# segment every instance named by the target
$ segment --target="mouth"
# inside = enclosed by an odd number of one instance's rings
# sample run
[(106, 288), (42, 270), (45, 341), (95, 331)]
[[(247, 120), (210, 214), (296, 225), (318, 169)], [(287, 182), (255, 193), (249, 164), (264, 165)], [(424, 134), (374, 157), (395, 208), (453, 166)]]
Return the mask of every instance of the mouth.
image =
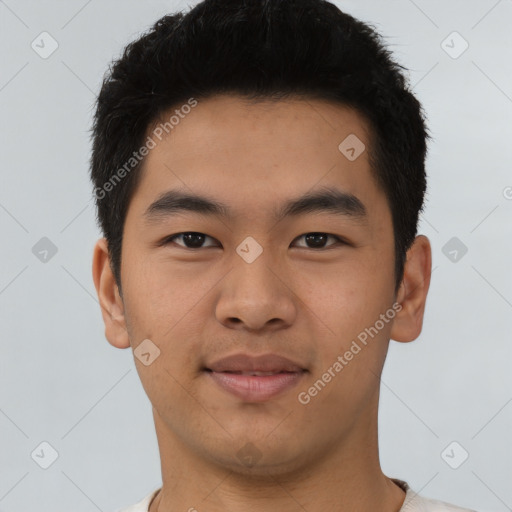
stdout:
[(208, 366), (203, 368), (204, 373), (218, 386), (224, 391), (246, 402), (263, 402), (282, 394), (296, 386), (308, 371), (308, 370), (286, 358), (272, 354), (263, 356), (254, 357), (243, 354), (238, 354), (217, 361)]

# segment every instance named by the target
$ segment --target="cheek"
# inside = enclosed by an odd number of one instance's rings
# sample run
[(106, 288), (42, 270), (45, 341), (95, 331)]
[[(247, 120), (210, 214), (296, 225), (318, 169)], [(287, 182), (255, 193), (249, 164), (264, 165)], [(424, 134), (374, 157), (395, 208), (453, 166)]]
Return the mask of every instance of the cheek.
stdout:
[(193, 299), (192, 287), (187, 285), (180, 273), (172, 269), (169, 264), (132, 249), (131, 253), (127, 248), (126, 253), (126, 261), (123, 261), (123, 269), (125, 273), (123, 280), (123, 287), (129, 300), (127, 310), (133, 324), (142, 329), (147, 329), (150, 325), (153, 331), (162, 324), (173, 325), (183, 315), (183, 311)]
[[(300, 297), (307, 306), (306, 310), (315, 317), (322, 335), (324, 364), (348, 350), (353, 340), (355, 340), (378, 320), (392, 305), (392, 291), (389, 277), (382, 268), (370, 261), (361, 258), (350, 265), (341, 266), (329, 272), (310, 274), (305, 278), (301, 277)], [(387, 323), (379, 332), (375, 340), (387, 339), (392, 324)], [(357, 359), (380, 357), (380, 346), (374, 349), (366, 350), (367, 354)]]
[(155, 262), (151, 264), (142, 262), (135, 264), (125, 287), (125, 314), (130, 327), (130, 335), (134, 346), (147, 337), (159, 347), (161, 361), (174, 373), (180, 373), (185, 368), (192, 368), (197, 362), (197, 351), (194, 343), (201, 339), (202, 321), (196, 321), (199, 316), (203, 320), (209, 312), (205, 310), (207, 303), (205, 296), (214, 284), (212, 279), (193, 278), (164, 264)]
[(380, 276), (361, 258), (353, 259), (330, 267), (319, 268), (319, 270), (299, 273), (296, 284), (300, 292), (299, 296), (314, 312), (319, 314), (320, 318), (327, 317), (334, 325), (360, 324), (366, 317), (373, 302), (379, 298), (379, 294), (383, 288), (378, 281)]

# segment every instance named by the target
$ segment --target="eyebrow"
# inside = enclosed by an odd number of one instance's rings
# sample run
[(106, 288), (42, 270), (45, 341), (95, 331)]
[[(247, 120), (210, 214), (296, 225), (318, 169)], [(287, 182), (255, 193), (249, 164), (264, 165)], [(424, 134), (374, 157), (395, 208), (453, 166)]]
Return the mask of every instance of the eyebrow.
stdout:
[[(287, 217), (295, 217), (311, 213), (329, 213), (363, 223), (368, 222), (368, 213), (366, 208), (359, 198), (352, 194), (333, 187), (324, 187), (316, 192), (309, 192), (297, 198), (289, 200), (279, 208), (274, 211), (273, 219), (277, 222)], [(215, 216), (228, 220), (233, 218), (234, 214), (229, 206), (212, 198), (196, 194), (184, 192), (179, 190), (169, 190), (156, 199), (146, 210), (143, 215), (146, 223), (151, 224), (180, 213), (189, 212), (205, 216)]]

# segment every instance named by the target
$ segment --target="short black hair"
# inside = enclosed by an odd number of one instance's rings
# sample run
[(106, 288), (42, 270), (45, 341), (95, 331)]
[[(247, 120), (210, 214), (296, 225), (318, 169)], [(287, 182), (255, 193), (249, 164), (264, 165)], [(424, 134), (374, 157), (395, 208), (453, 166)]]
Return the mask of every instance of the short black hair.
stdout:
[(402, 66), (393, 61), (375, 28), (352, 17), (325, 0), (203, 0), (184, 14), (180, 12), (163, 16), (148, 31), (126, 46), (120, 58), (110, 64), (97, 99), (92, 130), (91, 178), (94, 186), (98, 222), (108, 244), (112, 273), (121, 292), (121, 253), (124, 224), (129, 203), (140, 179), (144, 160), (136, 150), (144, 146), (148, 131), (171, 108), (220, 94), (228, 94), (254, 101), (298, 99), (326, 100), (355, 109), (369, 124), (371, 135), (367, 150), (372, 172), (380, 189), (384, 191), (392, 216), (394, 237), (396, 293), (402, 280), (407, 251), (416, 237), (418, 218), (423, 208), (426, 185), (425, 162), (428, 135), (422, 106), (412, 93)]

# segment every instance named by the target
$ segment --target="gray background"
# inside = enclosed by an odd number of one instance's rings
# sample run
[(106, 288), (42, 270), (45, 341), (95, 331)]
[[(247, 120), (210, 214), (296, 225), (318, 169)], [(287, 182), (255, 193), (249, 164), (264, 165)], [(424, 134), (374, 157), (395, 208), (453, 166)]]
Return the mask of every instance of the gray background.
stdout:
[[(91, 274), (92, 247), (99, 236), (88, 177), (89, 135), (94, 100), (107, 65), (128, 43), (165, 13), (186, 9), (196, 2), (136, 1), (30, 1), (0, 0), (0, 114), (1, 154), (0, 225), (2, 235), (0, 275), (0, 511), (110, 511), (135, 502), (160, 485), (159, 456), (149, 402), (138, 379), (131, 350), (117, 350), (107, 343)], [(512, 162), (512, 0), (336, 1), (341, 9), (377, 27), (400, 63), (409, 68), (410, 83), (426, 110), (433, 138), (428, 159), (429, 192), (419, 231), (429, 237), (433, 250), (433, 272), (423, 331), (419, 339), (409, 345), (392, 342), (383, 377), (380, 417), (381, 462), (386, 475), (405, 479), (419, 493), (482, 511), (512, 511), (512, 421), (511, 344), (512, 282), (511, 274)], [(30, 45), (45, 30), (59, 43), (56, 51), (44, 60)], [(47, 470), (39, 466), (50, 461), (50, 450), (39, 445), (46, 440), (59, 454)], [(58, 250), (41, 261), (44, 246), (46, 236)], [(466, 450), (470, 457), (455, 470), (462, 459)], [(466, 40), (470, 47), (459, 55)]]

